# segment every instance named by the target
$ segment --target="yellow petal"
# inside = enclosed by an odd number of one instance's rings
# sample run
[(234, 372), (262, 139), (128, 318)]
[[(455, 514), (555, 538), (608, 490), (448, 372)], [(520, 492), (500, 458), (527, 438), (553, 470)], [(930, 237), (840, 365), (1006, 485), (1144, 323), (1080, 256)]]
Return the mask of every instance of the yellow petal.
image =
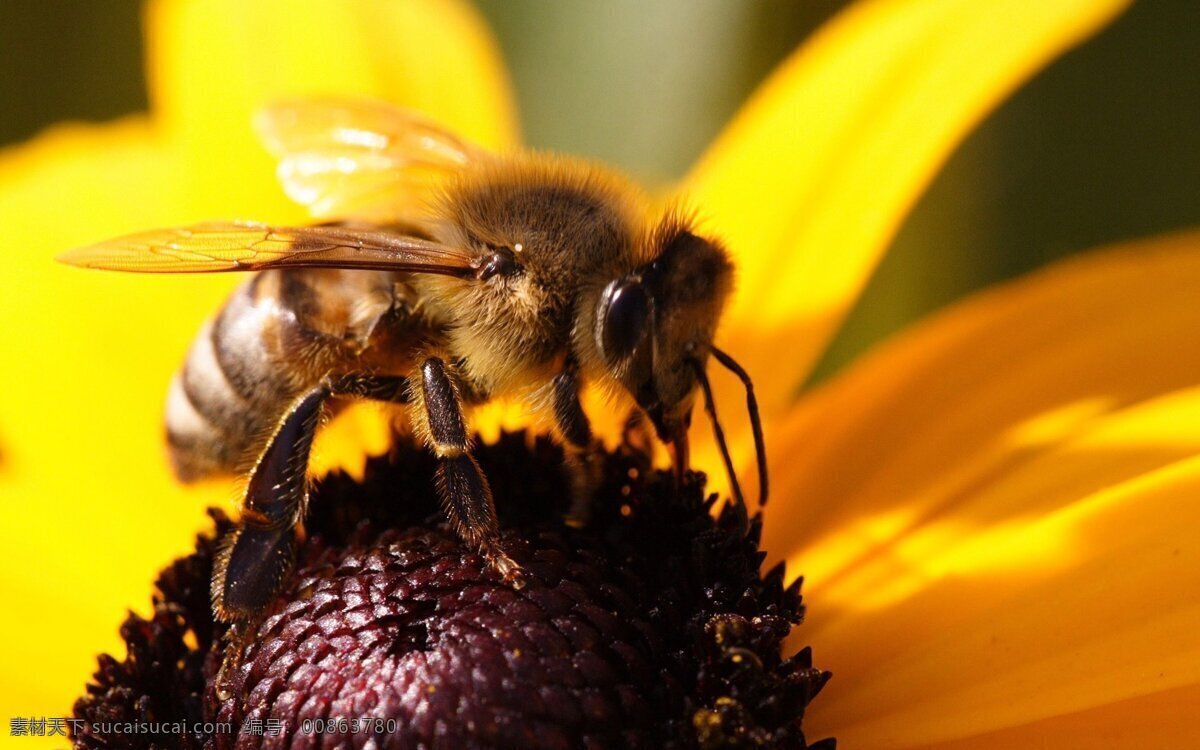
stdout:
[(469, 4), (455, 0), (392, 2), (388, 0), (355, 0), (333, 3), (322, 0), (263, 0), (251, 4), (224, 0), (155, 0), (147, 11), (149, 71), (154, 109), (166, 126), (218, 146), (206, 154), (221, 151), (219, 140), (236, 132), (249, 134), (250, 116), (266, 102), (310, 95), (362, 96), (385, 99), (422, 111), (486, 147), (501, 148), (516, 143), (515, 114), (508, 78), (495, 42), (481, 17)]
[(472, 8), (455, 0), (416, 2), (362, 0), (334, 3), (321, 0), (263, 0), (258, 2), (161, 0), (150, 4), (147, 15), (152, 101), (158, 120), (196, 159), (192, 174), (179, 176), (203, 191), (209, 210), (260, 211), (254, 218), (275, 221), (302, 217), (273, 181), (274, 165), (251, 131), (251, 117), (262, 105), (282, 99), (310, 95), (361, 96), (389, 100), (424, 112), (483, 145), (502, 149), (516, 142), (515, 112), (506, 75), (493, 38)]
[[(976, 296), (935, 316), (874, 352), (804, 400), (778, 434), (771, 454), (779, 496), (791, 504), (775, 509), (768, 547), (778, 552), (812, 548), (816, 539), (853, 527), (869, 517), (883, 524), (883, 512), (894, 507), (921, 516), (948, 497), (989, 481), (1039, 445), (1053, 445), (1093, 418), (1196, 382), (1200, 371), (1200, 349), (1189, 343), (1200, 328), (1200, 307), (1194, 304), (1194, 289), (1200, 288), (1200, 234), (1179, 234), (1083, 256)], [(836, 568), (812, 570), (811, 563), (831, 564), (832, 555), (810, 560), (806, 571), (826, 579)]]
[(815, 734), (837, 732), (853, 745), (916, 747), (1086, 712), (1200, 682), (1200, 638), (1200, 607), (1193, 605), (1198, 551), (1188, 540), (1197, 521), (1200, 441), (1200, 351), (1194, 345), (1200, 310), (1193, 301), (1200, 281), (1200, 234), (1184, 234), (1085, 256), (968, 300), (902, 336), (811, 395), (799, 406), (773, 453), (778, 504), (767, 511), (766, 546), (805, 574), (813, 607), (799, 637), (816, 645), (821, 663), (837, 675), (811, 713)]
[[(1055, 509), (1004, 524), (986, 520), (1006, 499), (1017, 505), (1028, 496), (1012, 492), (985, 493), (901, 539), (882, 559), (867, 561), (855, 575), (876, 577), (883, 587), (912, 586), (903, 598), (874, 607), (869, 595), (861, 606), (838, 595), (843, 612), (810, 633), (826, 665), (843, 679), (807, 717), (817, 735), (833, 734), (853, 746), (923, 748), (935, 742), (973, 737), (1083, 712), (1101, 716), (1139, 698), (1150, 712), (1173, 691), (1200, 687), (1200, 604), (1193, 595), (1200, 583), (1200, 548), (1195, 543), (1196, 524), (1200, 522), (1200, 460), (1193, 457), (1096, 493), (1062, 499)], [(1200, 392), (1193, 391), (1156, 406), (1182, 410), (1181, 418), (1200, 423)], [(1087, 459), (1098, 465), (1108, 456), (1079, 449), (1073, 470)], [(813, 601), (821, 608), (840, 583), (816, 590)], [(1200, 728), (1192, 724), (1185, 747), (1200, 744)], [(1119, 418), (1135, 421), (1146, 415), (1129, 414)], [(1072, 469), (1058, 469), (1060, 483)]]
[(974, 0), (877, 0), (855, 4), (803, 47), (752, 98), (687, 179), (684, 188), (738, 258), (739, 292), (725, 327), (724, 344), (758, 379), (766, 412), (775, 413), (790, 402), (909, 209), (951, 151), (988, 111), (1051, 59), (1096, 30), (1127, 4), (1126, 0), (1023, 0), (997, 3)]
[(926, 750), (1007, 750), (1020, 747), (1072, 748), (1180, 748), (1194, 746), (1197, 738), (1194, 723), (1180, 718), (1189, 716), (1200, 703), (1200, 684), (1187, 687), (1163, 691), (1082, 711), (1054, 717), (974, 737), (928, 745)]
[(183, 551), (204, 520), (203, 506), (226, 499), (227, 488), (185, 493), (170, 479), (163, 453), (161, 418), (164, 388), (198, 325), (220, 302), (227, 288), (221, 279), (175, 279), (153, 284), (138, 276), (80, 272), (52, 262), (55, 251), (141, 226), (168, 223), (187, 208), (187, 194), (173, 178), (176, 162), (141, 118), (102, 128), (62, 128), (0, 158), (0, 208), (10, 260), (0, 278), (0, 324), (7, 356), (0, 377), (0, 528), (5, 529), (0, 555), (0, 595), (13, 603), (9, 615), (0, 619), (0, 640), (6, 644), (6, 657), (0, 665), (0, 701), (13, 709), (8, 715), (67, 715), (100, 649), (120, 651), (115, 628), (126, 606), (146, 607), (149, 582), (162, 563)]

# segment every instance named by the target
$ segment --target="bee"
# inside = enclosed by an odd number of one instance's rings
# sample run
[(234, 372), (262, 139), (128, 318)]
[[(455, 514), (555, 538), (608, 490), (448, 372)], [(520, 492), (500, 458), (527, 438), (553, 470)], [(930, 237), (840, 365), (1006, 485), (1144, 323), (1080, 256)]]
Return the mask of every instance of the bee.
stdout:
[(306, 469), (313, 440), (324, 413), (339, 399), (369, 399), (404, 405), (417, 435), (438, 457), (437, 486), (452, 528), (509, 584), (521, 586), (521, 568), (501, 546), (491, 489), (472, 453), (466, 408), (497, 398), (519, 399), (548, 414), (570, 460), (585, 507), (595, 440), (579, 396), (586, 383), (629, 398), (671, 451), (678, 478), (688, 469), (687, 432), (697, 391), (702, 391), (737, 502), (741, 499), (704, 367), (711, 357), (737, 375), (745, 386), (759, 461), (760, 493), (765, 501), (767, 487), (760, 422), (749, 375), (712, 341), (733, 282), (733, 264), (721, 243), (696, 231), (691, 215), (675, 209), (653, 217), (644, 194), (616, 172), (582, 160), (534, 152), (491, 153), (410, 110), (373, 102), (309, 99), (265, 109), (256, 122), (288, 194), (326, 222), (310, 226), (279, 227), (247, 222), (212, 223), (133, 234), (69, 252), (59, 259), (82, 267), (155, 273), (252, 272), (199, 334), (169, 389), (166, 410), (167, 443), (174, 471), (183, 481), (228, 473), (247, 477), (240, 521), (223, 544), (211, 584), (214, 616), (243, 630), (264, 612), (286, 581), (300, 538), (307, 499)]

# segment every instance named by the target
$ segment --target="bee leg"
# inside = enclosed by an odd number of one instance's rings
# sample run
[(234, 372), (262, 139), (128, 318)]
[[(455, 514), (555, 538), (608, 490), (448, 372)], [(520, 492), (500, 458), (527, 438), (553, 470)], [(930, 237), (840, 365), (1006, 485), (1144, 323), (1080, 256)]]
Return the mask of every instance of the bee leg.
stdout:
[(518, 588), (524, 585), (520, 567), (501, 549), (493, 498), (487, 479), (471, 454), (466, 424), (458, 396), (443, 359), (431, 356), (421, 364), (421, 392), (430, 446), (438, 456), (437, 485), (448, 516), (456, 532), (467, 545), (478, 549), (506, 581)]
[(263, 612), (282, 587), (291, 568), (298, 541), (298, 525), (303, 516), (307, 500), (306, 472), (309, 453), (319, 420), (322, 407), (329, 395), (326, 386), (319, 386), (301, 397), (284, 416), (256, 465), (247, 484), (239, 526), (224, 540), (215, 564), (212, 585), (212, 596), (215, 616), (220, 621), (233, 623), (233, 637), (228, 646), (218, 682), (218, 694), (228, 693), (229, 682), (240, 658), (250, 626)]
[(567, 520), (572, 525), (583, 526), (590, 516), (591, 500), (600, 479), (600, 458), (588, 418), (582, 407), (579, 396), (581, 388), (577, 364), (569, 358), (564, 368), (553, 380), (553, 409), (556, 425), (563, 439), (568, 468), (570, 472), (572, 488), (572, 503)]

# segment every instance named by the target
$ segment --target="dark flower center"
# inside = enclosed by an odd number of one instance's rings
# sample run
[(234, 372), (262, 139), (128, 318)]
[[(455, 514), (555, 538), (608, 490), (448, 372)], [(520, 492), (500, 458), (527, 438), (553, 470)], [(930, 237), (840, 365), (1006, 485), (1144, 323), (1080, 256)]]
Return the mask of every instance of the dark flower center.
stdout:
[[(759, 519), (730, 503), (714, 517), (698, 473), (677, 490), (670, 476), (652, 470), (643, 455), (626, 449), (604, 456), (604, 478), (587, 525), (577, 529), (562, 522), (569, 494), (557, 447), (518, 432), (477, 450), (494, 487), (507, 550), (526, 570), (528, 586), (515, 591), (443, 527), (432, 483), (433, 464), (425, 452), (406, 447), (369, 462), (362, 483), (338, 473), (320, 482), (313, 492), (305, 542), (288, 588), (258, 628), (223, 702), (214, 687), (224, 626), (212, 623), (207, 588), (216, 543), (202, 536), (195, 553), (172, 564), (160, 577), (151, 620), (130, 616), (121, 629), (130, 653), (123, 662), (103, 655), (93, 683), (75, 705), (74, 742), (78, 747), (531, 747), (807, 747), (800, 725), (804, 710), (829, 676), (811, 667), (807, 649), (789, 659), (780, 658), (781, 641), (802, 616), (798, 582), (785, 588), (782, 565), (760, 576)], [(222, 514), (213, 512), (218, 534), (232, 526)]]

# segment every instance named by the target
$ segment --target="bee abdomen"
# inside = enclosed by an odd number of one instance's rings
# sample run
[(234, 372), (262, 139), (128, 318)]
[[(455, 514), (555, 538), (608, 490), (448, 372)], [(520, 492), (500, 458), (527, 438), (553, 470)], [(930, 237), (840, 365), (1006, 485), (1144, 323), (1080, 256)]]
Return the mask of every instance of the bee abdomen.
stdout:
[(181, 375), (177, 374), (172, 380), (168, 393), (166, 412), (166, 426), (167, 444), (172, 467), (177, 477), (184, 481), (194, 481), (208, 476), (235, 471), (240, 459), (235, 446), (218, 427), (200, 413), (184, 390)]
[(252, 280), (236, 290), (215, 319), (203, 327), (190, 349), (184, 366), (171, 382), (166, 409), (167, 442), (172, 465), (179, 479), (190, 481), (217, 474), (241, 473), (251, 466), (274, 424), (273, 419), (295, 394), (295, 386), (280, 375), (267, 350), (265, 327), (273, 322), (272, 312), (257, 304)]

